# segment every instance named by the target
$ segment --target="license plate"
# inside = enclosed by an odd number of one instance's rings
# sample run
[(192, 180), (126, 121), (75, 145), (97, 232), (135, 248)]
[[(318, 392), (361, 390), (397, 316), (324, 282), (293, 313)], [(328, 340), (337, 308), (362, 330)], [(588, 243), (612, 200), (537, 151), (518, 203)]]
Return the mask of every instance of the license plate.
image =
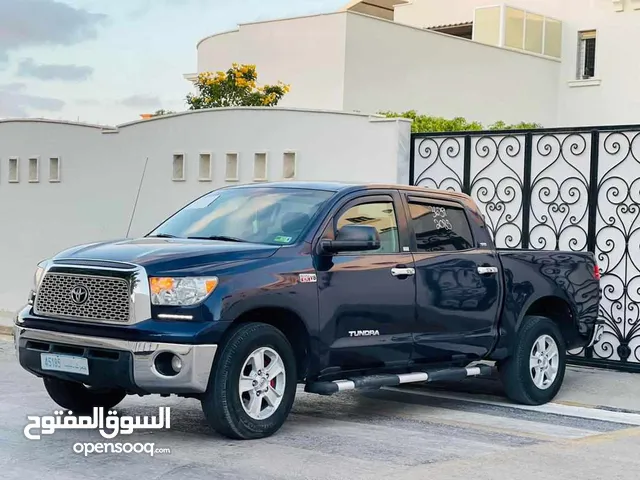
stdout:
[(81, 374), (85, 375), (89, 375), (88, 362), (87, 358), (64, 355), (41, 353), (41, 367), (43, 370), (47, 370)]

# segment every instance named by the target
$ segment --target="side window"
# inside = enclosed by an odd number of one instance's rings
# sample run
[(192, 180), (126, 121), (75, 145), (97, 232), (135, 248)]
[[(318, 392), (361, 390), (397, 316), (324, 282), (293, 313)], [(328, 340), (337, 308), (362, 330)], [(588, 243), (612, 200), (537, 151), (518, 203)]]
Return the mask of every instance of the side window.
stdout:
[(366, 225), (375, 227), (379, 234), (381, 242), (381, 248), (377, 250), (362, 252), (363, 254), (372, 253), (392, 253), (399, 252), (399, 243), (397, 222), (394, 207), (392, 202), (378, 202), (372, 203), (359, 204), (350, 208), (340, 215), (336, 223), (336, 231), (346, 225)]
[(473, 240), (467, 218), (463, 209), (454, 207), (433, 205), (426, 203), (409, 202), (409, 207), (412, 224), (416, 236), (417, 250), (421, 252), (448, 251), (466, 250), (472, 248)]

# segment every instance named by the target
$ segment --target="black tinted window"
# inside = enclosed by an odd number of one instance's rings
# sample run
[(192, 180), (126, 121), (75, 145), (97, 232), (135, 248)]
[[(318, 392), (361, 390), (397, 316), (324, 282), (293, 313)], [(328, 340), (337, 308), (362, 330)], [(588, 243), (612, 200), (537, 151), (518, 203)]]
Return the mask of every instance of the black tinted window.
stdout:
[(463, 209), (446, 206), (431, 205), (427, 203), (417, 203), (411, 202), (409, 205), (413, 226), (416, 236), (417, 250), (425, 252), (463, 250), (472, 248), (472, 237), (467, 219)]

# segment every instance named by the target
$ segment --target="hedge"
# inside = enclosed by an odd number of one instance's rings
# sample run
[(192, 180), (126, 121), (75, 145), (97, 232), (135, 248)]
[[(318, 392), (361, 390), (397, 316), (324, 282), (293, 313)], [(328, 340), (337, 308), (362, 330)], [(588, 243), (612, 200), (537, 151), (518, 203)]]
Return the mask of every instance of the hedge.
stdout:
[(502, 121), (498, 121), (492, 124), (487, 127), (479, 122), (470, 122), (462, 117), (456, 117), (452, 119), (417, 114), (416, 110), (411, 110), (406, 112), (400, 113), (385, 111), (378, 114), (391, 118), (407, 118), (413, 120), (412, 125), (412, 133), (433, 132), (477, 131), (480, 130), (506, 130), (525, 129), (542, 128), (541, 124), (522, 122), (515, 124), (507, 124)]

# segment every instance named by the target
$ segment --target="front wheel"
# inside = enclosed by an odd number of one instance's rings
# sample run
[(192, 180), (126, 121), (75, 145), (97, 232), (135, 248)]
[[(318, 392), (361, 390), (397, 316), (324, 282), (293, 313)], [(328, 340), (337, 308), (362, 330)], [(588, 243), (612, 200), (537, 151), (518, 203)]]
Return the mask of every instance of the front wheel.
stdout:
[(212, 428), (222, 435), (235, 439), (254, 439), (267, 437), (279, 430), (288, 416), (294, 401), (297, 384), (296, 359), (291, 346), (286, 337), (276, 328), (266, 324), (256, 323), (247, 323), (237, 328), (226, 342), (216, 359), (211, 375), (207, 391), (201, 401), (206, 420)]
[(564, 339), (559, 328), (553, 321), (545, 317), (532, 316), (524, 318), (524, 324), (519, 332), (512, 356), (502, 363), (499, 367), (500, 376), (508, 398), (519, 403), (529, 405), (540, 405), (551, 401), (558, 393), (562, 385), (566, 368), (566, 351)]

